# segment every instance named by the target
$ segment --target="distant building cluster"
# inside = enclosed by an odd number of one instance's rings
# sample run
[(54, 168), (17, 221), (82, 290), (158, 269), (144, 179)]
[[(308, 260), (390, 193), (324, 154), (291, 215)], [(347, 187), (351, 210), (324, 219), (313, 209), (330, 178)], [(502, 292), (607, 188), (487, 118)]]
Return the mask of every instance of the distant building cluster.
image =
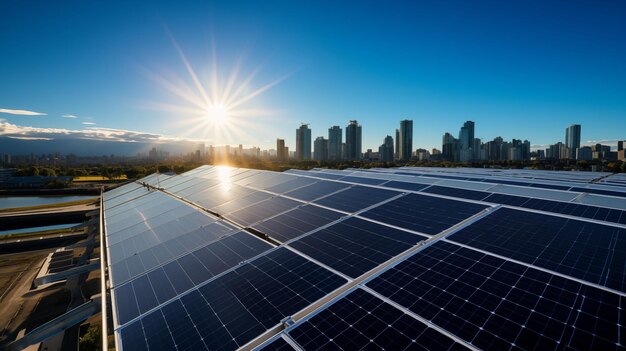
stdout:
[(492, 141), (484, 142), (479, 138), (475, 138), (475, 123), (472, 121), (466, 121), (461, 128), (457, 139), (450, 133), (444, 133), (442, 144), (442, 150), (441, 159), (446, 161), (455, 162), (501, 161), (522, 161), (531, 159), (531, 146), (530, 141), (526, 140), (513, 139), (509, 142), (500, 137), (496, 137)]
[(617, 150), (613, 151), (609, 145), (596, 144), (591, 146), (581, 146), (581, 125), (574, 124), (566, 128), (565, 138), (564, 142), (558, 142), (550, 146), (545, 150), (538, 150), (538, 159), (565, 160), (589, 161), (596, 160), (605, 160), (609, 161), (626, 160), (624, 148), (624, 141), (618, 141), (617, 146)]

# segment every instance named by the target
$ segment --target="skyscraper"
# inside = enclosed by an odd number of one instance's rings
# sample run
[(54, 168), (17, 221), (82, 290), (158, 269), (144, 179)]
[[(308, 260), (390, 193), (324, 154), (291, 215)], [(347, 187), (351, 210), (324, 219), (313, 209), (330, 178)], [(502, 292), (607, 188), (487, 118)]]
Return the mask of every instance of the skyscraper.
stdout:
[(330, 160), (340, 160), (343, 158), (342, 151), (342, 129), (338, 126), (334, 126), (328, 129), (328, 155)]
[(400, 133), (399, 129), (396, 129), (395, 132), (395, 142), (394, 155), (394, 159), (397, 160), (399, 159), (399, 150), (400, 148), (399, 143), (400, 137)]
[(565, 145), (567, 149), (567, 158), (574, 159), (576, 154), (576, 149), (580, 148), (581, 132), (581, 125), (577, 124), (573, 124), (566, 128)]
[(300, 161), (305, 160), (311, 160), (311, 130), (308, 126), (308, 124), (301, 124), (300, 128), (296, 129), (296, 149), (295, 158)]
[(346, 160), (361, 160), (362, 142), (362, 128), (356, 120), (351, 120), (346, 128)]
[(411, 157), (412, 153), (413, 125), (413, 120), (402, 120), (400, 123), (399, 138), (398, 145), (399, 143), (398, 158), (401, 160), (408, 161)]
[(460, 153), (460, 162), (466, 162), (474, 160), (474, 129), (475, 125), (473, 121), (466, 121), (461, 129), (459, 133)]
[(277, 139), (277, 159), (280, 161), (286, 161), (288, 158), (288, 152), (286, 147), (285, 149), (285, 143), (284, 139)]
[(328, 150), (329, 140), (325, 139), (323, 138), (325, 137), (320, 136), (315, 139), (314, 144), (314, 160), (317, 161), (327, 161), (328, 159)]
[(392, 137), (388, 135), (388, 136), (385, 137), (384, 142), (379, 148), (379, 160), (382, 162), (392, 162), (394, 158), (394, 141)]

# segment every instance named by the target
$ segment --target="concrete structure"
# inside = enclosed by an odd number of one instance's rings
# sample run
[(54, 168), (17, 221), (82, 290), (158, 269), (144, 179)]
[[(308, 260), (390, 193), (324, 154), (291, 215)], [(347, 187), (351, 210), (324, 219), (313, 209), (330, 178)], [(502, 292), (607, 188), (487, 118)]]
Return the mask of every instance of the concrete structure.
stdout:
[(398, 156), (399, 160), (408, 161), (411, 157), (413, 146), (413, 120), (403, 120), (400, 122), (399, 137), (398, 143), (399, 145)]
[(328, 129), (328, 155), (329, 159), (335, 161), (343, 159), (342, 150), (342, 129), (338, 126), (334, 126)]
[(379, 161), (384, 162), (392, 162), (394, 159), (394, 142), (392, 137), (388, 135), (387, 135), (384, 140), (383, 144), (379, 147)]
[(300, 128), (296, 129), (296, 152), (295, 156), (296, 160), (301, 161), (307, 161), (311, 159), (311, 130), (308, 126), (308, 124), (301, 124)]
[(346, 160), (361, 160), (362, 144), (362, 128), (356, 120), (351, 120), (346, 128)]
[(315, 139), (314, 144), (314, 160), (317, 161), (327, 161), (329, 158), (329, 141), (323, 137), (320, 136)]
[(284, 139), (277, 139), (277, 152), (276, 156), (279, 161), (285, 161), (288, 159), (289, 153), (288, 155), (288, 150), (285, 146), (285, 142)]
[(568, 148), (566, 158), (574, 159), (576, 154), (576, 149), (580, 148), (581, 132), (581, 125), (578, 124), (574, 124), (566, 128), (565, 147)]

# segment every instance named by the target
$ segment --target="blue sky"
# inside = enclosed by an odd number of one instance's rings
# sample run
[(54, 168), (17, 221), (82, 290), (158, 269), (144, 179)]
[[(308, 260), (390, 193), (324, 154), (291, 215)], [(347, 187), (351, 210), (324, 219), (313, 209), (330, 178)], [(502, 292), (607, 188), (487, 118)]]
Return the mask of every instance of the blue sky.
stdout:
[[(457, 133), (464, 120), (476, 121), (476, 136), (487, 140), (496, 137), (529, 139), (535, 146), (563, 140), (565, 127), (573, 123), (582, 124), (582, 141), (626, 139), (626, 65), (626, 1), (412, 1), (396, 2), (204, 1), (154, 1), (130, 4), (125, 1), (14, 1), (0, 4), (0, 119), (25, 136), (35, 130), (117, 129), (207, 140), (207, 144), (241, 144), (273, 148), (277, 137), (285, 138), (289, 147), (295, 145), (295, 130), (301, 122), (311, 123), (312, 136), (327, 136), (327, 128), (356, 119), (363, 125), (363, 147), (377, 149), (386, 134), (392, 135), (402, 119), (414, 120), (414, 147), (440, 148), (443, 132)], [(213, 61), (222, 90), (238, 58), (242, 63), (235, 88), (252, 72), (259, 70), (241, 96), (278, 80), (281, 82), (239, 106), (249, 113), (235, 118), (224, 133), (209, 126), (194, 128), (198, 117), (183, 110), (191, 104), (175, 95), (153, 77), (161, 77), (177, 86), (195, 86), (170, 37), (180, 46), (204, 86), (210, 93)], [(24, 110), (45, 113), (34, 117), (7, 110)], [(163, 104), (180, 106), (180, 110), (163, 109)]]

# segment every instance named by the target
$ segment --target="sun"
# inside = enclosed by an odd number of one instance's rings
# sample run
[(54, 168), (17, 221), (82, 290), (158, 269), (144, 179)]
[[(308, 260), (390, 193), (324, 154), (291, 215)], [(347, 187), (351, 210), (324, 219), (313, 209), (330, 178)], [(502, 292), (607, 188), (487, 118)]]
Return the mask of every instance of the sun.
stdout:
[(153, 108), (173, 114), (171, 127), (181, 131), (179, 136), (218, 144), (251, 139), (255, 131), (265, 127), (275, 111), (260, 108), (258, 104), (250, 103), (257, 97), (287, 78), (289, 74), (259, 87), (253, 87), (252, 82), (259, 71), (260, 67), (240, 80), (242, 58), (237, 59), (234, 63), (229, 74), (220, 75), (217, 63), (217, 56), (214, 47), (210, 67), (204, 68), (199, 75), (171, 34), (171, 40), (188, 74), (187, 78), (175, 76), (168, 78), (148, 70), (149, 77), (179, 100), (175, 102), (155, 102), (147, 105)]
[(222, 104), (215, 104), (217, 105), (212, 105), (207, 108), (206, 112), (206, 116), (209, 123), (222, 126), (229, 124), (230, 114), (229, 108)]

